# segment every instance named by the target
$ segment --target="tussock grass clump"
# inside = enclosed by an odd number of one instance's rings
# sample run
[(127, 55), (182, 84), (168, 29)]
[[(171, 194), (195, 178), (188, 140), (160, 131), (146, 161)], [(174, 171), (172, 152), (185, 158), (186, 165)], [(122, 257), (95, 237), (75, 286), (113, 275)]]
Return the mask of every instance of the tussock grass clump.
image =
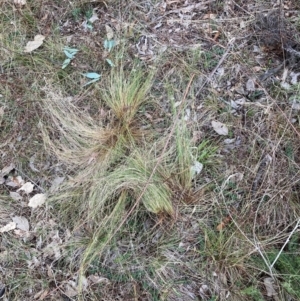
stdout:
[(110, 107), (115, 116), (120, 122), (125, 123), (130, 125), (136, 117), (138, 111), (142, 104), (149, 103), (149, 99), (146, 96), (152, 86), (153, 76), (154, 75), (153, 71), (149, 74), (144, 74), (146, 73), (137, 66), (132, 68), (130, 72), (129, 69), (127, 72), (123, 70), (123, 66), (119, 66), (120, 69), (112, 69), (111, 76), (108, 84), (106, 88), (102, 93), (105, 103)]
[(148, 212), (156, 214), (165, 213), (173, 216), (172, 192), (166, 180), (170, 176), (167, 172), (168, 159), (163, 158), (169, 156), (172, 152), (161, 153), (162, 138), (149, 148), (145, 131), (141, 130), (139, 112), (143, 104), (147, 102), (147, 95), (152, 83), (153, 73), (148, 75), (141, 71), (135, 69), (130, 72), (113, 70), (107, 86), (103, 93), (103, 102), (99, 101), (99, 106), (107, 106), (112, 117), (110, 123), (100, 119), (96, 120), (86, 113), (81, 111), (71, 102), (48, 86), (45, 90), (47, 96), (44, 102), (48, 117), (55, 126), (56, 131), (48, 128), (45, 122), (42, 126), (45, 146), (72, 170), (73, 176), (66, 183), (62, 185), (59, 192), (52, 196), (50, 203), (55, 208), (62, 221), (66, 222), (71, 229), (75, 230), (86, 231), (90, 238), (90, 242), (85, 247), (86, 251), (82, 258), (82, 266), (87, 267), (94, 257), (100, 254), (117, 230), (126, 219), (126, 215), (129, 209), (142, 204)]
[[(4, 177), (0, 195), (0, 228), (10, 223), (15, 216), (26, 217), (30, 227), (26, 233), (15, 229), (0, 234), (0, 296), (2, 283), (6, 289), (4, 300), (58, 300), (71, 293), (68, 299), (101, 300), (234, 300), (299, 300), (299, 199), (299, 86), (294, 67), (289, 64), (281, 70), (264, 54), (249, 36), (249, 18), (255, 14), (256, 4), (236, 10), (227, 9), (226, 20), (222, 17), (223, 1), (218, 1), (221, 7), (203, 7), (196, 1), (174, 1), (166, 6), (158, 5), (157, 1), (92, 1), (87, 0), (61, 1), (29, 1), (23, 6), (7, 0), (0, 4), (1, 51), (0, 112), (2, 169), (13, 161), (17, 169)], [(21, 175), (25, 182), (34, 183), (34, 192), (27, 194), (7, 184), (6, 180)], [(28, 207), (28, 200), (41, 190), (49, 196), (46, 203), (35, 209)], [(24, 46), (38, 34), (46, 36), (43, 44), (31, 53), (24, 53)], [(74, 47), (79, 51), (67, 67), (62, 69), (65, 58), (64, 47)], [(228, 135), (219, 135), (212, 127), (211, 120), (222, 122), (228, 129)], [(99, 81), (87, 86), (86, 71), (101, 74)], [(190, 21), (191, 15), (210, 16), (198, 22)], [(276, 69), (275, 78), (260, 79)], [(13, 198), (11, 192), (20, 193), (22, 200)], [(58, 188), (53, 184), (64, 177), (64, 181)], [(267, 291), (271, 285), (275, 291), (271, 296)], [(109, 39), (114, 47), (105, 48)], [(235, 23), (242, 18), (245, 26)], [(170, 22), (178, 17), (182, 22)]]
[(102, 94), (104, 102), (99, 101), (99, 107), (107, 105), (111, 111), (110, 113), (111, 121), (106, 123), (105, 118), (96, 120), (86, 113), (81, 111), (71, 102), (69, 98), (65, 98), (59, 93), (55, 92), (49, 87), (45, 87), (46, 98), (45, 105), (46, 109), (58, 132), (59, 140), (51, 139), (46, 133), (46, 127), (44, 127), (45, 144), (51, 148), (55, 155), (67, 164), (85, 168), (92, 162), (101, 162), (101, 170), (105, 161), (111, 164), (114, 160), (111, 156), (122, 156), (126, 150), (139, 143), (138, 139), (144, 139), (145, 134), (139, 127), (137, 114), (143, 103), (147, 101), (147, 94), (151, 85), (153, 74), (148, 75), (141, 71), (135, 72), (133, 71), (125, 75), (123, 71), (112, 71), (111, 77), (108, 84)]

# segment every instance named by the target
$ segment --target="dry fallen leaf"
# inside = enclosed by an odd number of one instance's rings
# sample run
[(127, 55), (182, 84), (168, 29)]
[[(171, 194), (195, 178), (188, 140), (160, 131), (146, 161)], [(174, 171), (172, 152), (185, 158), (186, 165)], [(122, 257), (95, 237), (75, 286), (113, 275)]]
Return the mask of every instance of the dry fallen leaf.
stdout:
[(299, 77), (300, 73), (296, 73), (292, 72), (290, 74), (291, 80), (291, 84), (295, 85), (296, 83), (297, 85), (298, 79), (298, 75)]
[(30, 167), (32, 171), (36, 172), (40, 172), (39, 171), (36, 167), (35, 169), (34, 163), (35, 159), (35, 155), (34, 155), (30, 158), (29, 167)]
[(48, 289), (44, 289), (46, 290), (43, 290), (35, 294), (33, 298), (36, 300), (38, 299), (39, 300), (44, 300), (47, 295), (48, 295), (50, 290)]
[(106, 282), (104, 283), (109, 283), (109, 280), (107, 278), (98, 276), (97, 274), (93, 275), (90, 275), (88, 278), (88, 279), (92, 284), (96, 284)]
[(228, 182), (230, 179), (230, 182), (235, 183), (237, 183), (243, 180), (244, 174), (242, 173), (237, 173), (230, 175), (227, 179)]
[(23, 185), (25, 183), (21, 176), (16, 176), (18, 177), (9, 177), (6, 182), (6, 185), (13, 187), (19, 187)]
[(70, 280), (65, 286), (65, 293), (64, 291), (65, 295), (66, 295), (70, 298), (74, 297), (78, 294), (77, 287), (75, 282)]
[(236, 138), (228, 139), (230, 138), (226, 139), (223, 141), (225, 145), (226, 144), (231, 144), (235, 142), (236, 140)]
[(24, 53), (29, 53), (40, 47), (42, 45), (45, 38), (43, 35), (37, 35), (35, 36), (33, 41), (29, 41), (25, 47)]
[(89, 18), (89, 22), (92, 23), (93, 23), (97, 20), (99, 19), (97, 13), (95, 9), (94, 8), (93, 13), (91, 18)]
[(29, 231), (25, 231), (20, 229), (15, 229), (14, 232), (15, 235), (21, 238), (23, 238), (30, 239), (28, 238), (32, 237), (30, 232)]
[(207, 14), (205, 14), (202, 18), (203, 20), (207, 19), (211, 19), (212, 20), (216, 19), (217, 15), (218, 14), (209, 13)]
[(231, 217), (229, 216), (224, 219), (223, 220), (216, 228), (218, 231), (222, 231), (228, 224), (231, 220)]
[(61, 257), (61, 251), (60, 247), (58, 243), (54, 241), (51, 242), (51, 243), (46, 246), (45, 247), (43, 250), (43, 254), (45, 257), (54, 258), (57, 260)]
[(15, 166), (12, 162), (11, 164), (3, 168), (0, 172), (0, 177), (2, 177), (8, 175), (15, 167)]
[(15, 229), (16, 228), (16, 224), (15, 222), (11, 222), (1, 228), (0, 229), (0, 233), (2, 233), (10, 231)]
[(246, 87), (247, 91), (255, 91), (255, 83), (253, 79), (249, 78), (246, 84)]
[(22, 197), (19, 193), (15, 192), (10, 192), (10, 196), (13, 200), (17, 201), (22, 200)]
[(108, 40), (112, 40), (114, 36), (114, 33), (111, 27), (107, 25), (105, 25), (107, 37)]
[(13, 222), (17, 223), (16, 224), (16, 228), (20, 229), (24, 231), (29, 231), (29, 224), (28, 220), (24, 217), (20, 216), (16, 216), (12, 218)]
[(52, 184), (50, 188), (50, 192), (54, 192), (58, 190), (60, 184), (64, 181), (65, 177), (56, 177), (52, 182)]
[(51, 266), (49, 265), (47, 265), (47, 276), (50, 278), (54, 279), (55, 277), (55, 275)]
[(14, 0), (14, 4), (20, 6), (26, 5), (26, 0)]
[(210, 292), (209, 288), (206, 284), (202, 284), (199, 290), (199, 293), (203, 300), (207, 299), (208, 295), (209, 297)]
[(28, 206), (34, 208), (38, 208), (36, 207), (40, 206), (45, 203), (46, 199), (46, 194), (36, 194), (36, 195), (32, 197), (29, 201)]
[(267, 292), (267, 296), (270, 297), (276, 296), (277, 294), (275, 290), (273, 284), (274, 286), (274, 282), (272, 278), (270, 277), (266, 277), (264, 280), (264, 284), (266, 288)]
[(18, 191), (22, 191), (22, 190), (27, 194), (31, 193), (33, 190), (34, 186), (35, 185), (30, 182), (26, 182), (23, 186), (22, 184), (22, 187), (17, 190), (18, 193)]
[(228, 135), (228, 129), (225, 124), (222, 123), (217, 121), (212, 121), (211, 124), (214, 130), (220, 135)]
[(195, 161), (193, 165), (191, 167), (191, 171), (193, 178), (196, 175), (200, 174), (203, 168), (203, 164), (201, 162)]

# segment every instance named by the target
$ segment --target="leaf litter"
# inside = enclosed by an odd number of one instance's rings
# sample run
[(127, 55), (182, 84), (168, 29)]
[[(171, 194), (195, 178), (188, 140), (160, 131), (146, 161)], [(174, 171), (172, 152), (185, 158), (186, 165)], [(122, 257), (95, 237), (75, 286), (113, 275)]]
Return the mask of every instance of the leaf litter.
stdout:
[[(223, 37), (233, 33), (234, 33), (233, 28), (229, 26), (226, 30), (219, 29), (224, 25), (223, 12), (226, 16), (227, 20), (234, 16), (233, 13), (235, 10), (229, 0), (224, 5), (224, 12), (219, 11), (209, 3), (201, 6), (201, 4), (195, 5), (193, 1), (159, 1), (156, 6), (153, 7), (151, 14), (149, 13), (150, 18), (155, 24), (149, 24), (149, 28), (153, 36), (149, 37), (148, 40), (141, 37), (139, 46), (146, 54), (149, 48), (152, 52), (151, 56), (154, 57), (155, 52), (159, 53), (160, 49), (164, 47), (170, 48), (182, 51), (188, 49), (194, 49), (193, 44), (198, 43), (201, 47), (201, 51), (209, 49), (209, 43), (211, 42), (216, 49), (214, 42), (223, 43), (224, 40), (220, 39), (220, 36), (225, 35)], [(231, 104), (235, 114), (239, 115), (246, 107), (247, 113), (254, 108), (254, 104), (248, 101), (239, 102), (242, 96), (237, 97), (238, 88), (231, 83), (235, 80), (242, 83), (241, 85), (243, 89), (243, 96), (248, 96), (250, 92), (255, 92), (255, 78), (250, 75), (251, 81), (249, 79), (249, 75), (246, 76), (243, 74), (245, 82), (238, 78), (238, 75), (233, 75), (237, 77), (231, 82), (231, 78), (228, 78), (228, 66), (224, 66), (224, 68), (218, 68), (212, 85), (216, 93), (222, 93), (223, 99), (218, 98), (218, 114), (220, 111), (224, 115), (225, 108), (221, 104), (224, 98)], [(212, 299), (215, 292), (226, 291), (226, 284), (227, 280), (223, 281), (218, 278), (222, 278), (217, 270), (209, 279), (210, 280), (205, 279), (205, 284), (201, 284), (196, 288), (191, 288), (189, 285), (180, 287), (175, 293), (179, 294), (183, 292), (185, 297), (179, 297), (175, 300), (195, 299), (198, 291), (200, 295), (203, 299)], [(222, 143), (233, 147), (227, 149), (233, 154), (240, 152), (241, 154), (244, 146), (253, 145), (243, 135), (243, 133), (238, 133), (237, 138), (225, 139)], [(210, 128), (212, 127), (217, 134), (223, 136), (228, 136), (228, 128), (223, 122), (217, 125), (212, 123), (208, 123)], [(24, 181), (19, 178), (17, 181), (16, 177), (8, 176), (10, 177), (4, 179), (6, 183), (13, 183), (13, 188), (18, 188), (24, 185)], [(231, 177), (230, 179), (231, 185), (239, 185), (241, 177), (244, 173), (238, 173), (238, 169), (228, 173), (230, 175), (236, 175), (236, 177)], [(110, 18), (109, 14), (103, 14), (103, 17), (110, 28), (117, 28), (118, 28), (118, 20), (108, 19)], [(206, 171), (195, 168), (192, 172), (197, 173), (198, 169), (200, 174), (209, 183), (212, 179), (211, 175), (207, 175)], [(21, 195), (17, 193), (11, 195), (15, 201), (21, 200), (20, 198), (28, 199), (29, 197), (21, 192)], [(55, 247), (48, 247), (53, 250), (49, 253), (51, 258), (57, 258), (62, 254), (58, 250), (54, 251)], [(184, 256), (176, 257), (176, 253), (175, 250), (173, 256), (168, 258), (176, 258), (178, 263), (183, 264)], [(70, 282), (65, 285), (70, 286), (76, 293), (77, 291), (76, 280)], [(221, 230), (225, 234), (229, 227), (227, 227), (228, 223), (226, 218), (221, 221), (225, 223)], [(105, 44), (110, 51), (114, 51), (114, 42)], [(243, 29), (247, 27), (247, 22), (242, 21), (238, 25), (239, 28)], [(193, 232), (189, 232), (186, 229), (186, 234), (191, 241), (194, 239)], [(269, 285), (268, 281), (264, 281), (268, 296), (271, 293), (274, 297), (274, 292), (269, 292), (267, 286)], [(247, 120), (243, 122), (248, 126), (246, 131), (251, 131), (249, 124), (249, 118), (247, 114)], [(209, 266), (209, 261), (207, 261), (207, 270), (213, 271), (216, 270), (214, 266)], [(94, 15), (95, 21), (95, 28), (103, 20), (97, 19)], [(196, 29), (200, 22), (202, 27), (199, 36), (197, 36), (198, 31)], [(112, 41), (113, 37), (119, 34), (114, 32), (111, 40), (108, 39), (109, 35), (106, 37), (107, 41)], [(57, 191), (60, 184), (53, 186), (53, 192)], [(194, 210), (189, 214), (189, 219), (193, 219)], [(135, 36), (138, 31), (136, 27), (132, 26)], [(185, 36), (186, 31), (194, 35), (190, 37)], [(162, 272), (169, 276), (168, 271), (165, 267)], [(254, 65), (255, 72), (259, 72), (262, 68), (258, 68)], [(202, 233), (196, 232), (197, 239), (202, 236)], [(44, 227), (44, 229), (48, 227), (50, 228), (56, 227), (52, 224)], [(48, 245), (44, 237), (41, 244)], [(194, 211), (203, 210), (202, 206), (200, 209), (195, 206)], [(157, 20), (150, 15), (154, 14), (157, 13)], [(243, 9), (248, 10), (250, 6), (243, 6)], [(292, 80), (296, 83), (297, 77), (295, 75)], [(233, 132), (237, 128), (233, 124), (232, 128)], [(252, 169), (247, 166), (248, 170), (247, 171), (251, 173)], [(244, 46), (242, 44), (238, 44), (236, 47), (242, 47)], [(230, 298), (224, 294), (224, 300)], [(145, 46), (145, 51), (140, 47), (141, 45)], [(143, 18), (139, 18), (139, 22), (143, 22)], [(224, 265), (226, 268), (226, 257), (224, 260)], [(193, 245), (191, 245), (189, 250), (193, 250)], [(145, 32), (140, 32), (141, 36), (145, 34)], [(92, 68), (87, 70), (101, 70)], [(194, 166), (196, 166), (198, 162), (193, 162)], [(184, 246), (189, 246), (189, 244), (185, 242)], [(31, 258), (33, 262), (39, 260)], [(203, 135), (203, 130), (201, 127), (200, 131)], [(261, 101), (260, 97), (257, 101), (257, 103)], [(37, 207), (43, 204), (38, 204), (35, 208), (39, 208)], [(204, 20), (208, 20), (209, 22), (204, 23)], [(209, 10), (215, 12), (211, 14)], [(294, 101), (290, 103), (294, 106)], [(271, 130), (267, 126), (267, 131)], [(249, 180), (246, 175), (245, 173), (246, 180)], [(45, 291), (40, 291), (42, 295)], [(220, 118), (223, 121), (227, 119)], [(46, 290), (46, 296), (49, 292)], [(217, 120), (219, 117), (214, 116)], [(204, 14), (200, 14), (202, 10)], [(78, 33), (77, 37), (81, 37)], [(256, 110), (254, 114), (258, 114)], [(228, 165), (232, 163), (228, 161)], [(205, 97), (204, 95), (201, 103)], [(196, 218), (196, 225), (198, 222)], [(109, 65), (111, 64), (106, 60)], [(89, 19), (92, 24), (93, 22)], [(115, 25), (112, 27), (111, 24)], [(30, 167), (33, 172), (34, 170)], [(58, 241), (56, 244), (59, 245)]]
[(16, 225), (16, 229), (17, 228), (24, 231), (29, 231), (29, 223), (26, 217), (22, 216), (15, 216), (11, 218)]
[(11, 222), (6, 225), (0, 228), (0, 233), (3, 233), (11, 231), (17, 228), (15, 227), (17, 226), (15, 222)]
[(32, 52), (37, 49), (42, 45), (45, 38), (45, 36), (41, 35), (37, 35), (33, 38), (35, 39), (32, 41), (27, 42), (27, 43), (24, 50), (25, 53), (29, 53)]
[[(12, 187), (20, 187), (24, 185), (25, 183), (25, 182), (22, 178), (21, 176), (15, 176), (17, 177), (11, 176), (9, 176), (5, 182), (6, 185)], [(29, 183), (28, 186), (30, 186)]]
[(37, 194), (35, 195), (31, 198), (29, 200), (28, 206), (34, 209), (44, 204), (46, 200), (47, 199), (46, 194)]
[(227, 136), (228, 134), (228, 129), (226, 125), (218, 121), (212, 121), (211, 124), (216, 133), (220, 134), (218, 135), (223, 135)]
[(30, 194), (33, 190), (34, 186), (35, 185), (30, 182), (27, 182), (21, 186), (22, 187), (18, 189), (17, 192), (22, 191), (23, 191), (27, 194)]

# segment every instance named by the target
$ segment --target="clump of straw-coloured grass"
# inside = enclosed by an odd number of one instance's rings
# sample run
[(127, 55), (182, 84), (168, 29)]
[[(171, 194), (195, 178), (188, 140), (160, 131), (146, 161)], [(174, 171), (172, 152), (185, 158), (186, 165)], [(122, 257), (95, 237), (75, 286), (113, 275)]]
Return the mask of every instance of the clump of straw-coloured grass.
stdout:
[[(138, 200), (148, 212), (155, 214), (166, 213), (170, 215), (174, 213), (172, 202), (172, 192), (166, 180), (169, 176), (165, 165), (168, 160), (162, 160), (162, 166), (158, 166), (154, 174), (152, 173), (158, 159), (163, 138), (158, 140), (156, 144), (149, 145), (144, 137), (147, 133), (140, 129), (138, 115), (141, 108), (148, 100), (147, 96), (152, 84), (153, 74), (146, 74), (141, 71), (134, 70), (128, 73), (121, 71), (113, 71), (106, 89), (102, 92), (103, 98), (101, 104), (106, 106), (110, 109), (112, 117), (110, 121), (106, 123), (101, 120), (95, 120), (85, 112), (80, 111), (74, 104), (50, 87), (45, 88), (47, 96), (44, 102), (47, 112), (47, 121), (42, 126), (45, 145), (56, 157), (69, 167), (73, 174), (50, 199), (49, 204), (54, 208), (62, 223), (67, 223), (70, 230), (76, 231), (89, 228), (90, 242), (84, 246), (85, 250), (81, 260), (81, 266), (84, 270), (94, 258), (101, 253), (124, 219), (128, 211)], [(166, 152), (163, 156), (168, 156), (171, 152)], [(47, 126), (50, 120), (51, 128)]]

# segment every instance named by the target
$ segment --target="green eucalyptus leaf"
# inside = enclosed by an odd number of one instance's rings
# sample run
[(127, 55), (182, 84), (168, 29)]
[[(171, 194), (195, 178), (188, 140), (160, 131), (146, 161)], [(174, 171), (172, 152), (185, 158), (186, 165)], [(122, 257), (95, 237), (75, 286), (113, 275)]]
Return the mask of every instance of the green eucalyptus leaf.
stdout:
[(62, 69), (64, 69), (70, 64), (71, 60), (72, 59), (69, 58), (65, 59), (62, 65)]
[(64, 50), (65, 55), (70, 59), (73, 59), (74, 58), (74, 54), (69, 53), (67, 50)]
[(104, 43), (104, 48), (108, 50), (109, 51), (111, 51), (114, 46), (116, 46), (116, 44), (117, 44), (115, 40), (105, 40)]
[(110, 59), (106, 59), (106, 61), (111, 67), (115, 67), (115, 65)]
[(66, 46), (63, 50), (68, 52), (70, 54), (74, 56), (79, 50), (75, 48), (71, 48)]
[(90, 79), (97, 79), (98, 80), (101, 76), (101, 75), (97, 73), (91, 72), (92, 73), (88, 73), (82, 74), (82, 75)]

